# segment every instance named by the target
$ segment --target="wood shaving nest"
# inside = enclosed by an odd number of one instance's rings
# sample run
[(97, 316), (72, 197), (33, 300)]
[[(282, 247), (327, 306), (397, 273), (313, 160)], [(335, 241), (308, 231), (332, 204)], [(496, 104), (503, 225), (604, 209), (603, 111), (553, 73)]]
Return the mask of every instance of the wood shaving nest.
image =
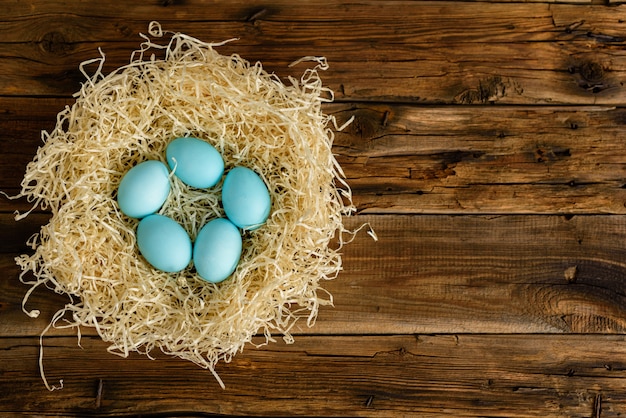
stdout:
[[(322, 112), (322, 103), (332, 101), (332, 92), (323, 86), (317, 72), (326, 68), (325, 58), (304, 57), (315, 64), (298, 79), (289, 77), (286, 82), (236, 55), (224, 56), (213, 50), (216, 46), (181, 33), (164, 32), (158, 23), (152, 22), (139, 50), (134, 52), (129, 63), (105, 76), (102, 72), (105, 56), (82, 63), (80, 68), (86, 79), (72, 104), (58, 114), (56, 128), (41, 134), (44, 142), (27, 168), (20, 195), (52, 214), (51, 219), (29, 242), (34, 252), (17, 257), (22, 282), (31, 286), (24, 299), (23, 310), (33, 318), (40, 313), (25, 307), (29, 295), (42, 284), (69, 297), (70, 302), (55, 315), (48, 327), (93, 327), (109, 346), (108, 351), (125, 357), (134, 351), (149, 355), (155, 349), (193, 362), (212, 371), (220, 384), (224, 385), (214, 369), (218, 361), (228, 362), (258, 333), (265, 335), (265, 344), (281, 333), (287, 343), (294, 341), (290, 331), (299, 318), (312, 327), (320, 305), (332, 304), (332, 296), (321, 287), (321, 282), (335, 278), (341, 269), (341, 250), (344, 235), (356, 233), (343, 228), (342, 217), (354, 212), (349, 188), (331, 149), (336, 120)], [(116, 190), (124, 173), (143, 160), (164, 160), (167, 143), (179, 136), (193, 136), (209, 141), (223, 156), (226, 168), (241, 165), (255, 170), (269, 187), (272, 203), (271, 214), (264, 227), (244, 233), (243, 256), (232, 277), (216, 285), (198, 278), (192, 266), (175, 275), (154, 270), (138, 253), (135, 235), (137, 220), (122, 215), (116, 201)], [(200, 228), (212, 218), (225, 216), (219, 202), (220, 185), (208, 190), (190, 188), (172, 176), (172, 192), (159, 213), (177, 220), (194, 239)], [(93, 76), (87, 73), (86, 66), (98, 66)], [(40, 366), (45, 385), (52, 391), (45, 378), (40, 353)], [(157, 37), (168, 41), (158, 44)]]

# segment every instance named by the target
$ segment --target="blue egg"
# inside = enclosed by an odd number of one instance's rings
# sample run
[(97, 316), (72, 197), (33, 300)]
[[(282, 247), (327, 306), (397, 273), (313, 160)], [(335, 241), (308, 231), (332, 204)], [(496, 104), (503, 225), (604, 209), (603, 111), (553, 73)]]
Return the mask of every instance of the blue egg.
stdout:
[(242, 251), (242, 237), (237, 227), (227, 219), (223, 218), (218, 218), (209, 222), (200, 230), (194, 243), (193, 256), (194, 265), (200, 277), (209, 282), (218, 283), (224, 280), (233, 273), (239, 261)]
[(157, 214), (153, 214), (146, 217), (141, 220), (137, 228), (137, 244), (140, 252), (147, 261), (154, 267), (159, 270), (170, 273), (179, 272), (189, 265), (192, 257), (192, 245), (190, 237), (184, 228), (171, 218)]
[(129, 217), (138, 218), (142, 218), (158, 211), (164, 203), (167, 198), (170, 191), (170, 185), (168, 169), (162, 162), (150, 160), (141, 163), (132, 168), (125, 174), (120, 183), (118, 190), (117, 200), (121, 211)]
[(214, 186), (221, 179), (224, 169), (224, 162), (219, 152), (210, 144), (202, 140), (191, 137), (180, 137), (172, 141), (166, 148), (166, 157), (169, 167), (173, 170), (175, 175), (182, 181), (189, 186), (197, 188), (206, 188)]
[(222, 191), (222, 202), (225, 213), (232, 223), (241, 228), (247, 230), (253, 230), (257, 228), (266, 221), (269, 215), (271, 205), (269, 192), (264, 182), (253, 170), (243, 167), (236, 167), (228, 172), (224, 181)]

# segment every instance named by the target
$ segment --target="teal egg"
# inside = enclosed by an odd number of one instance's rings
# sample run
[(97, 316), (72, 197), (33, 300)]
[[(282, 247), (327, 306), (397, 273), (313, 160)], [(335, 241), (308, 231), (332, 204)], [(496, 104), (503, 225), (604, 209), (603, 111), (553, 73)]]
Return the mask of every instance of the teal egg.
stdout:
[(193, 260), (196, 270), (200, 277), (209, 282), (218, 283), (224, 280), (232, 274), (237, 266), (242, 252), (242, 237), (237, 227), (227, 219), (223, 218), (216, 218), (206, 224), (199, 232), (194, 243), (193, 256)]
[(188, 266), (192, 257), (192, 242), (186, 230), (179, 224), (171, 218), (157, 214), (153, 214), (144, 218), (139, 222), (136, 235), (138, 248), (143, 257), (154, 267), (159, 270), (170, 273), (179, 272)]
[(231, 170), (227, 174), (222, 187), (222, 203), (226, 215), (231, 222), (240, 228), (248, 230), (253, 230), (257, 228), (266, 221), (269, 215), (271, 203), (268, 189), (262, 179), (251, 169), (244, 167), (236, 167)]
[(170, 189), (169, 173), (167, 167), (162, 162), (150, 160), (141, 163), (130, 169), (123, 177), (118, 188), (117, 200), (121, 211), (128, 216), (139, 219), (158, 211), (164, 203), (168, 196)]
[(221, 179), (224, 169), (224, 162), (222, 157), (218, 151), (210, 144), (202, 140), (191, 137), (181, 137), (173, 140), (166, 148), (166, 159), (170, 168), (179, 179), (189, 186), (197, 188), (208, 188), (214, 186)]

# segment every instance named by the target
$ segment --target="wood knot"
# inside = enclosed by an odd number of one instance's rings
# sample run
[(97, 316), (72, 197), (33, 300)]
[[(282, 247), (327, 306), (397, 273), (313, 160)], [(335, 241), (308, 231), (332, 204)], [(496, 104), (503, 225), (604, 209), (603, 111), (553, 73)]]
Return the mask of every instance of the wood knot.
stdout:
[(122, 23), (115, 23), (114, 26), (120, 34), (121, 34), (125, 37), (129, 37), (133, 35), (134, 31), (128, 26)]
[(584, 61), (568, 67), (568, 72), (572, 74), (576, 75), (578, 85), (583, 89), (592, 93), (597, 94), (610, 87), (610, 83), (607, 82), (606, 75), (607, 68), (601, 64), (593, 60), (584, 60)]
[(505, 97), (509, 96), (513, 93), (519, 95), (523, 94), (523, 90), (518, 83), (507, 78), (505, 79), (499, 76), (493, 76), (479, 80), (478, 85), (467, 89), (456, 95), (454, 99), (456, 103), (466, 104), (481, 103), (483, 104), (494, 103)]
[(57, 31), (45, 33), (40, 42), (41, 48), (46, 52), (59, 55), (64, 54), (68, 52), (73, 49), (73, 45), (69, 42), (63, 34)]
[(546, 163), (564, 159), (571, 156), (570, 148), (564, 148), (556, 146), (553, 147), (549, 146), (537, 146), (534, 152), (534, 158), (536, 162), (541, 163)]
[(603, 66), (596, 62), (589, 61), (582, 64), (580, 68), (580, 73), (582, 77), (586, 80), (590, 82), (597, 82), (601, 80), (604, 76), (604, 71)]
[(569, 283), (573, 283), (576, 282), (578, 271), (578, 270), (577, 266), (571, 266), (564, 271), (564, 276), (565, 280)]
[(381, 118), (384, 122), (385, 117), (380, 115), (380, 113), (372, 110), (360, 109), (354, 113), (355, 118), (353, 122), (349, 125), (348, 129), (351, 134), (360, 139), (368, 141), (378, 136), (383, 128), (381, 126)]

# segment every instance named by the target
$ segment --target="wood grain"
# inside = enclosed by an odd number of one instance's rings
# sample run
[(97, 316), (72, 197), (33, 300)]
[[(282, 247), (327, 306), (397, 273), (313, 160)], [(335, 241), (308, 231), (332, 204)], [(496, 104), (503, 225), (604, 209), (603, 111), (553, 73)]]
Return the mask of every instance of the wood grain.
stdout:
[[(196, 0), (165, 7), (149, 6), (137, 3), (128, 7), (89, 4), (68, 12), (62, 2), (32, 2), (30, 8), (12, 5), (3, 19), (5, 23), (0, 34), (0, 64), (5, 71), (0, 83), (0, 95), (68, 95), (77, 90), (83, 77), (78, 70), (79, 62), (99, 56), (98, 46), (107, 54), (107, 71), (126, 63), (141, 40), (136, 33), (147, 31), (148, 19), (160, 20), (166, 28), (217, 42), (235, 37), (239, 40), (219, 49), (225, 53), (235, 52), (252, 61), (262, 60), (267, 69), (281, 76), (297, 74), (300, 67), (288, 69), (288, 64), (305, 55), (325, 55), (332, 67), (324, 76), (325, 83), (335, 91), (339, 100), (397, 101), (421, 103), (592, 104), (624, 104), (624, 83), (626, 75), (623, 29), (626, 11), (622, 6), (611, 7), (558, 4), (455, 2), (395, 2), (388, 8), (385, 2), (371, 1), (355, 5), (350, 2), (308, 2), (295, 9), (289, 1), (265, 3), (234, 2), (224, 9), (212, 7), (208, 15), (206, 2)], [(397, 17), (398, 10), (404, 11), (401, 22)]]
[[(363, 231), (344, 250), (344, 269), (337, 279), (327, 282), (324, 287), (334, 296), (334, 307), (322, 307), (315, 328), (309, 329), (304, 322), (293, 329), (296, 334), (314, 333), (333, 335), (359, 334), (470, 333), (498, 332), (503, 333), (626, 333), (626, 295), (622, 278), (626, 275), (626, 251), (623, 246), (626, 236), (626, 218), (611, 216), (398, 216), (383, 215), (379, 216), (359, 216), (345, 220), (352, 229), (363, 223), (369, 223), (380, 239), (376, 243)], [(0, 290), (8, 298), (2, 312), (9, 320), (0, 325), (0, 336), (34, 336), (39, 334), (55, 312), (69, 300), (42, 288), (35, 293), (27, 309), (40, 309), (43, 316), (34, 322), (21, 311), (22, 297), (28, 288), (17, 281), (19, 270), (13, 263), (14, 251), (22, 250), (17, 240), (17, 248), (5, 248), (7, 255), (0, 255), (0, 269), (8, 273)], [(42, 213), (30, 225), (47, 220)], [(75, 335), (74, 329), (53, 335)], [(26, 238), (29, 232), (16, 232), (14, 236)], [(84, 335), (95, 335), (94, 330), (82, 330)]]
[[(161, 356), (155, 362), (136, 354), (127, 359), (104, 353), (106, 344), (96, 338), (83, 338), (79, 349), (74, 338), (52, 338), (46, 341), (44, 363), (51, 385), (64, 380), (64, 390), (51, 392), (43, 390), (34, 360), (39, 349), (36, 338), (0, 339), (4, 360), (0, 365), (0, 412), (39, 412), (69, 416), (121, 416), (150, 414), (153, 410), (167, 416), (200, 416), (204, 414), (267, 416), (413, 416), (590, 417), (600, 397), (603, 417), (616, 417), (626, 413), (626, 342), (623, 336), (448, 335), (406, 336), (369, 336), (299, 337), (294, 345), (279, 343), (258, 349), (250, 348), (216, 370), (227, 386), (222, 391), (209, 372), (186, 362)], [(81, 364), (80, 370), (67, 364)]]
[(127, 63), (151, 20), (161, 21), (165, 30), (180, 31), (210, 42), (238, 38), (218, 49), (224, 54), (237, 53), (282, 77), (299, 75), (312, 64), (288, 65), (305, 55), (326, 56), (331, 68), (322, 74), (323, 82), (335, 92), (336, 103), (323, 106), (340, 124), (354, 116), (354, 122), (336, 137), (333, 149), (352, 188), (358, 215), (344, 220), (350, 229), (368, 223), (380, 238), (376, 243), (363, 230), (343, 250), (343, 272), (324, 286), (334, 296), (334, 307), (322, 307), (314, 328), (299, 323), (294, 329), (295, 343), (287, 346), (282, 340), (260, 348), (249, 346), (228, 364), (220, 363), (217, 370), (228, 388), (222, 390), (209, 372), (187, 362), (156, 353), (156, 361), (135, 353), (126, 359), (111, 355), (92, 328), (83, 328), (80, 349), (74, 329), (52, 329), (44, 339), (44, 367), (51, 384), (64, 380), (64, 390), (47, 392), (38, 371), (39, 334), (68, 299), (42, 286), (34, 291), (25, 309), (41, 309), (41, 317), (32, 320), (22, 310), (22, 298), (29, 287), (21, 283), (14, 256), (31, 251), (25, 243), (51, 216), (38, 208), (26, 219), (15, 223), (13, 212), (31, 210), (30, 202), (0, 197), (0, 415), (8, 417), (248, 416), (617, 417), (626, 415), (626, 246), (626, 154), (623, 141), (626, 121), (626, 5), (623, 0), (435, 1), (150, 0), (142, 1), (31, 0), (2, 2), (0, 21), (0, 191), (16, 195), (26, 166), (41, 145), (41, 129), (49, 131), (84, 79), (79, 63), (106, 53), (105, 73)]
[(625, 175), (622, 134), (626, 114), (623, 109), (574, 107), (430, 107), (355, 104), (343, 107), (338, 105), (330, 111), (343, 121), (354, 115), (355, 121), (347, 130), (336, 135), (335, 150), (353, 191), (357, 208), (364, 213), (624, 213), (626, 200)]
[[(326, 105), (325, 111), (335, 116), (340, 124), (354, 116), (354, 122), (343, 132), (336, 133), (334, 150), (354, 193), (354, 202), (359, 212), (364, 214), (387, 213), (526, 213), (569, 214), (626, 213), (626, 151), (623, 146), (623, 133), (626, 123), (626, 109), (610, 107), (543, 107), (437, 106), (354, 103)], [(0, 99), (0, 129), (8, 139), (0, 143), (0, 189), (16, 195), (27, 164), (42, 143), (40, 130), (52, 130), (58, 112), (71, 103), (70, 99), (9, 98)], [(6, 211), (31, 209), (31, 205), (22, 200), (13, 203), (0, 195), (0, 207)]]

